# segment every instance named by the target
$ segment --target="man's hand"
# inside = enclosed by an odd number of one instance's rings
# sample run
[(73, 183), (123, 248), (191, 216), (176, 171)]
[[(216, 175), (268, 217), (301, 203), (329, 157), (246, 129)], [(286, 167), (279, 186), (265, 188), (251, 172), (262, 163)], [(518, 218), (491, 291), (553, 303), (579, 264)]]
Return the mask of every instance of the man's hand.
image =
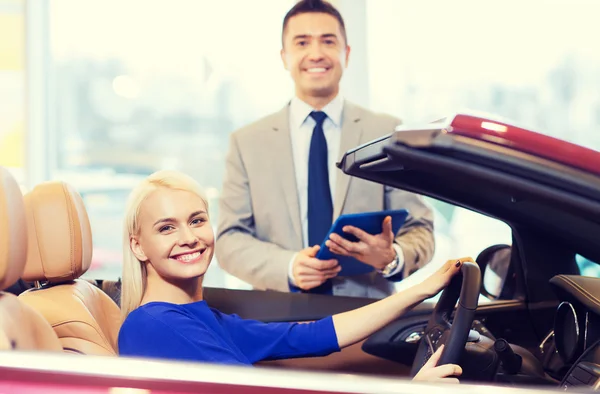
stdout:
[(460, 366), (453, 364), (448, 364), (440, 366), (436, 366), (441, 356), (444, 346), (443, 344), (430, 358), (427, 362), (419, 371), (413, 380), (420, 381), (440, 382), (459, 383), (457, 378), (451, 376), (460, 376), (462, 373), (462, 369)]
[(327, 280), (337, 276), (341, 269), (336, 259), (328, 260), (320, 260), (315, 257), (320, 247), (317, 245), (302, 250), (297, 255), (293, 263), (292, 273), (296, 286), (303, 290), (309, 290), (319, 286)]
[(355, 236), (360, 240), (357, 242), (352, 242), (345, 239), (337, 234), (331, 234), (329, 239), (326, 243), (327, 246), (333, 253), (345, 256), (351, 256), (366, 264), (373, 266), (375, 269), (382, 270), (396, 258), (396, 252), (393, 246), (395, 235), (392, 230), (392, 220), (389, 215), (382, 221), (382, 232), (376, 235), (372, 235), (354, 226), (344, 226), (343, 231)]

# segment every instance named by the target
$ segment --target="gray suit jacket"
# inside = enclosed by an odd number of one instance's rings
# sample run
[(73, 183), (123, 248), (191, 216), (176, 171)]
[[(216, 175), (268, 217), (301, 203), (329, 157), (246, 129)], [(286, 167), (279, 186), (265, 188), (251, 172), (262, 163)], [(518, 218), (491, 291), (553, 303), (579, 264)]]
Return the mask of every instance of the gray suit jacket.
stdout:
[[(254, 288), (288, 291), (288, 270), (290, 260), (295, 253), (303, 249), (302, 230), (289, 127), (289, 104), (283, 109), (233, 133), (230, 138), (230, 146), (226, 161), (226, 172), (220, 201), (216, 253), (219, 264), (227, 272), (251, 284)], [(412, 215), (394, 240), (402, 247), (405, 261), (404, 272), (405, 277), (430, 261), (434, 251), (433, 216), (430, 209), (418, 195), (349, 176), (337, 170), (334, 204), (334, 220), (341, 214), (405, 208)], [(343, 113), (340, 157), (350, 149), (392, 132), (402, 121), (389, 115), (377, 114), (345, 101)], [(381, 298), (393, 293), (393, 284), (375, 271), (366, 275), (333, 278), (334, 295), (342, 295)]]

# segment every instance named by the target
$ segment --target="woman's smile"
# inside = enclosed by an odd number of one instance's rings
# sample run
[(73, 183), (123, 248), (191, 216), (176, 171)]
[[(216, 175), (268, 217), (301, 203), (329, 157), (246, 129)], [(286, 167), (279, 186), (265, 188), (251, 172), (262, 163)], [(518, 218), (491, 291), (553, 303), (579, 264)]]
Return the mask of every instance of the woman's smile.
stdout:
[(170, 256), (170, 258), (175, 260), (179, 262), (188, 264), (197, 262), (202, 258), (203, 254), (203, 252), (207, 249), (203, 249), (201, 250), (191, 251)]

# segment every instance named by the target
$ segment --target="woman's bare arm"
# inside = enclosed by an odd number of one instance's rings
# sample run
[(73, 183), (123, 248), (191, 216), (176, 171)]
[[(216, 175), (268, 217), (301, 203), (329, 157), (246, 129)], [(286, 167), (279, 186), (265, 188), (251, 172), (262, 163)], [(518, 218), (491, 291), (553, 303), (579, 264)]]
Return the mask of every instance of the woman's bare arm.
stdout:
[[(340, 348), (346, 347), (365, 339), (401, 316), (413, 307), (424, 300), (433, 296), (446, 287), (454, 275), (460, 271), (462, 263), (468, 261), (473, 262), (472, 258), (462, 258), (448, 261), (440, 269), (422, 283), (366, 306), (350, 311), (334, 315), (333, 322)], [(441, 346), (414, 378), (416, 380), (458, 382), (453, 376), (459, 376), (463, 373), (460, 366), (451, 364), (440, 366), (436, 366), (443, 348)]]
[(436, 272), (420, 284), (376, 302), (354, 310), (334, 315), (333, 321), (340, 348), (346, 347), (362, 340), (384, 327), (401, 316), (413, 307), (424, 300), (433, 296), (447, 286), (453, 276), (459, 272), (463, 261), (473, 261), (469, 258), (460, 259), (450, 260)]

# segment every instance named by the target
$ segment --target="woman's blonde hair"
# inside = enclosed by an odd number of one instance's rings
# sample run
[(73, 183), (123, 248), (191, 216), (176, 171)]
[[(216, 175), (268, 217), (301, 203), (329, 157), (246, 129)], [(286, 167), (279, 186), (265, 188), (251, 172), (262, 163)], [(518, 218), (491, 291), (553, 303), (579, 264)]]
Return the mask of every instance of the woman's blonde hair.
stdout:
[(194, 179), (187, 175), (176, 171), (162, 170), (152, 174), (135, 187), (128, 199), (124, 222), (123, 241), (123, 263), (121, 297), (121, 316), (123, 321), (134, 309), (140, 306), (146, 287), (146, 279), (147, 275), (145, 263), (138, 260), (131, 250), (130, 242), (131, 238), (138, 235), (140, 230), (139, 219), (140, 207), (150, 194), (160, 188), (193, 192), (204, 201), (208, 212), (208, 202), (201, 187)]

